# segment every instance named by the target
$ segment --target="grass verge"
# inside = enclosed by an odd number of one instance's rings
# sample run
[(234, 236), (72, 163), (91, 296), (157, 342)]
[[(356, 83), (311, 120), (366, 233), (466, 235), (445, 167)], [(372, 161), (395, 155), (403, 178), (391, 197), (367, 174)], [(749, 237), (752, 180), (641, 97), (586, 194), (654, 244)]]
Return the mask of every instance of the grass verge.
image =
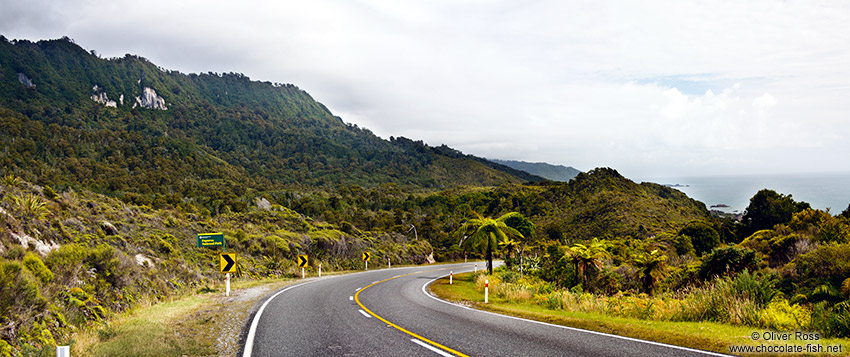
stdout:
[[(238, 352), (238, 336), (255, 302), (269, 293), (282, 287), (303, 280), (297, 279), (270, 278), (266, 279), (233, 279), (231, 297), (224, 297), (223, 286), (218, 286), (214, 290), (203, 293), (192, 293), (174, 297), (165, 302), (143, 304), (126, 313), (111, 317), (108, 321), (94, 327), (81, 329), (72, 338), (72, 355), (77, 356), (211, 356), (234, 355)], [(328, 276), (354, 273), (359, 271), (325, 271), (322, 276)], [(316, 277), (316, 273), (312, 271), (308, 278)]]
[(242, 326), (250, 314), (253, 304), (269, 292), (297, 281), (290, 279), (264, 279), (262, 280), (234, 280), (232, 284), (232, 293), (230, 297), (224, 297), (223, 289), (202, 293), (188, 294), (173, 298), (169, 301), (143, 305), (127, 313), (115, 316), (99, 327), (80, 330), (74, 337), (75, 342), (72, 347), (72, 355), (98, 356), (208, 356), (235, 355), (239, 348), (237, 339)]
[[(732, 353), (729, 346), (748, 346), (765, 349), (769, 348), (786, 350), (800, 346), (802, 352), (784, 353), (747, 353), (737, 352), (733, 354), (762, 356), (785, 355), (801, 356), (812, 355), (848, 355), (850, 351), (850, 339), (821, 339), (814, 341), (804, 341), (794, 340), (793, 330), (791, 340), (778, 340), (775, 336), (769, 341), (765, 341), (764, 334), (770, 335), (771, 331), (755, 327), (735, 326), (710, 322), (679, 322), (643, 320), (631, 318), (615, 317), (602, 314), (565, 311), (547, 309), (533, 303), (517, 303), (490, 294), (488, 304), (483, 304), (483, 292), (478, 290), (472, 273), (454, 275), (453, 284), (449, 286), (447, 278), (437, 280), (431, 286), (431, 291), (440, 298), (487, 311), (572, 327), (675, 345), (685, 347), (728, 354)], [(755, 333), (759, 333), (759, 339), (755, 340), (751, 337)], [(828, 353), (827, 348), (832, 348), (834, 353)]]

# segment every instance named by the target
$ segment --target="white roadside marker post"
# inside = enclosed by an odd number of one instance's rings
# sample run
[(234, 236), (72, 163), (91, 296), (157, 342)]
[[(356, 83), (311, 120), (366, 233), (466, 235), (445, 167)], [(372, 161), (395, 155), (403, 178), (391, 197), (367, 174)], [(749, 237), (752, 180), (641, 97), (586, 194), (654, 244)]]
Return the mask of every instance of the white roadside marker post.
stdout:
[(364, 261), (365, 263), (365, 269), (363, 270), (368, 270), (368, 260)]
[(392, 268), (391, 267), (391, 261), (389, 257), (388, 259), (388, 269)]
[(230, 284), (230, 273), (226, 273), (226, 296), (230, 297), (230, 289), (231, 291)]
[(477, 273), (477, 263), (475, 263), (474, 273)]
[(485, 294), (484, 303), (488, 303), (488, 296), (489, 284), (489, 280), (485, 280)]
[(453, 277), (453, 271), (450, 271), (450, 285), (452, 285)]
[(305, 275), (305, 270), (302, 266), (301, 273), (302, 279), (304, 279)]
[(70, 346), (57, 346), (56, 352), (56, 356), (59, 357), (70, 357)]
[(318, 273), (318, 277), (321, 277), (322, 268), (322, 264), (319, 264)]

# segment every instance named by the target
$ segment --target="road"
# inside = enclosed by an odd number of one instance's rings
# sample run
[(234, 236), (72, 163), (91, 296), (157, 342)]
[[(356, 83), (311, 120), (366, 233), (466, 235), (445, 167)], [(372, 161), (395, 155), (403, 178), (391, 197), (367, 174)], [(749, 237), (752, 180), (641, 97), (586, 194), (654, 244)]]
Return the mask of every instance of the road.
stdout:
[(384, 269), (315, 279), (289, 286), (270, 295), (259, 308), (251, 322), (243, 348), (244, 356), (471, 356), (701, 356), (717, 354), (536, 322), (489, 313), (448, 303), (430, 296), (426, 285), (452, 271), (456, 273), (473, 270), (473, 263)]

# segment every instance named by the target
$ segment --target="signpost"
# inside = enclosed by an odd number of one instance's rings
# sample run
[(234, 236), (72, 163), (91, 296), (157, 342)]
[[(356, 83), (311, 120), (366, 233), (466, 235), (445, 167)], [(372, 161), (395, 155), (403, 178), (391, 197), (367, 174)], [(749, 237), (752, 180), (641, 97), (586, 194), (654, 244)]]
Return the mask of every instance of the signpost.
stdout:
[(197, 247), (222, 247), (223, 252), (225, 249), (225, 242), (223, 233), (198, 233), (197, 236)]
[[(201, 233), (197, 234), (197, 247), (210, 248), (222, 247), (222, 253), (220, 256), (220, 262), (221, 272), (226, 274), (225, 281), (226, 279), (226, 296), (229, 296), (230, 292), (230, 272), (236, 272), (236, 253), (224, 253), (226, 250), (225, 238), (223, 233), (217, 232), (219, 233)], [(231, 264), (227, 264), (228, 260)], [(229, 258), (224, 258), (225, 255)], [(229, 269), (225, 269), (226, 266)]]
[(305, 270), (304, 270), (308, 265), (308, 256), (306, 255), (299, 255), (298, 258), (298, 265), (301, 269), (302, 275), (302, 280), (305, 276)]
[(237, 271), (236, 264), (236, 253), (220, 253), (220, 263), (221, 273), (234, 273)]
[(363, 252), (362, 255), (362, 259), (365, 263), (365, 270), (368, 270), (368, 263), (371, 257), (371, 254), (368, 252)]
[(228, 297), (230, 293), (230, 273), (234, 273), (237, 271), (236, 262), (236, 253), (220, 253), (220, 268), (222, 273), (226, 273), (226, 289), (225, 293)]

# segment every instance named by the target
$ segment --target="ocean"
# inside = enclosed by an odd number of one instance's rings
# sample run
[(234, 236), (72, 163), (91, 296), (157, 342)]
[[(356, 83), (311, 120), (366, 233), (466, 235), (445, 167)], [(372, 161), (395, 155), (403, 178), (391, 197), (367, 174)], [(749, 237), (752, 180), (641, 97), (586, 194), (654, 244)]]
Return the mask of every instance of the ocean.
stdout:
[[(831, 173), (827, 174), (802, 174), (743, 176), (686, 177), (642, 178), (635, 182), (652, 182), (673, 186), (690, 197), (706, 204), (706, 208), (719, 210), (730, 213), (742, 213), (749, 204), (749, 200), (760, 190), (766, 188), (787, 195), (791, 194), (795, 201), (804, 201), (809, 203), (812, 208), (824, 210), (829, 208), (832, 215), (840, 213), (850, 205), (850, 173)], [(729, 207), (710, 207), (713, 205), (725, 205)]]

